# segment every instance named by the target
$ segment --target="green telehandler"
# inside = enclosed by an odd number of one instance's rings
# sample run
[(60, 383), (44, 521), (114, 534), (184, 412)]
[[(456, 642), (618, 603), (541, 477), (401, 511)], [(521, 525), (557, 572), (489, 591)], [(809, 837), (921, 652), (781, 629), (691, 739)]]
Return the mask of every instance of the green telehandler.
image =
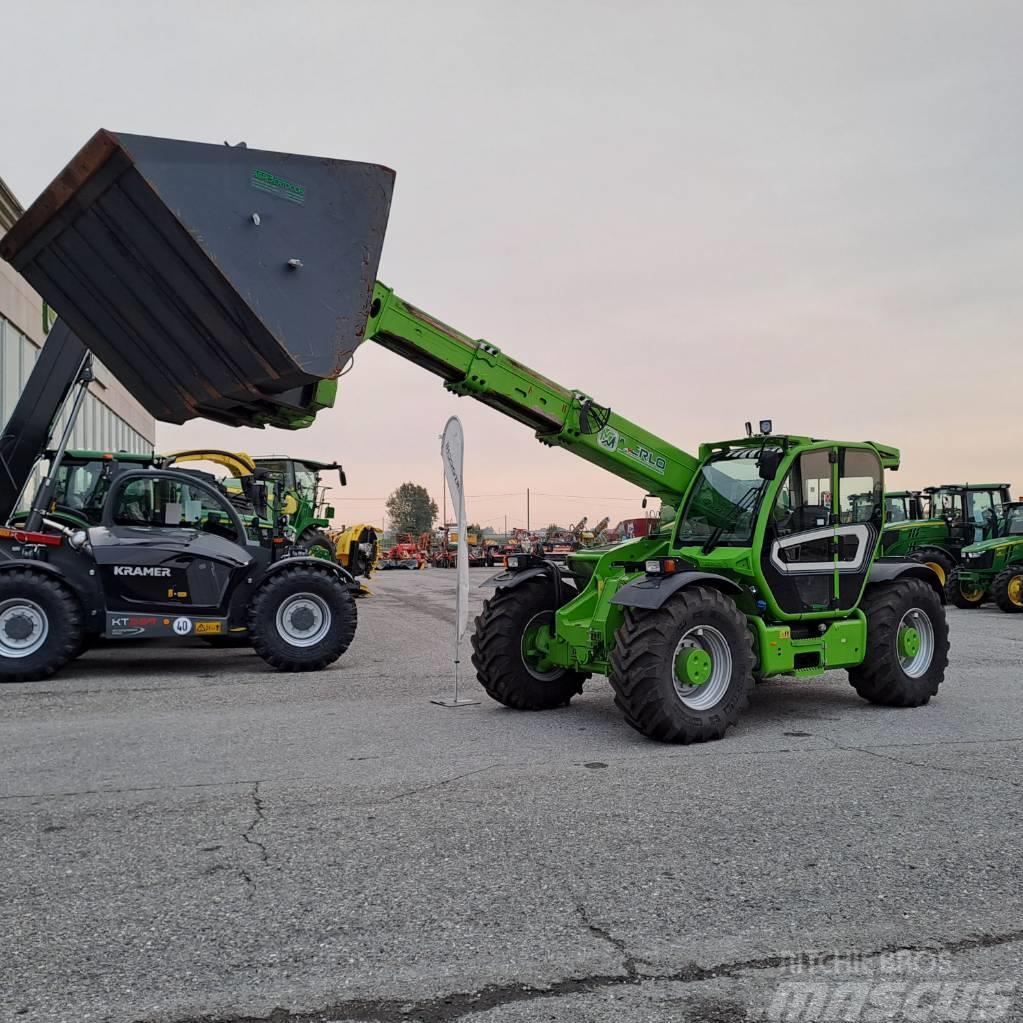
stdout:
[[(921, 519), (887, 523), (881, 539), (881, 553), (887, 557), (907, 557), (930, 567), (938, 576), (943, 586), (947, 587), (953, 571), (961, 562), (963, 549), (969, 545), (995, 536), (998, 507), (1010, 501), (1009, 484), (949, 484), (924, 489), (929, 512)], [(950, 591), (948, 595), (952, 600), (956, 595)]]
[(976, 608), (992, 598), (1002, 611), (1009, 613), (1023, 613), (1023, 502), (1012, 502), (1001, 507), (998, 511), (994, 536), (963, 548), (961, 564), (955, 568), (949, 578), (948, 598), (960, 608)]
[[(567, 704), (592, 674), (607, 675), (626, 721), (649, 738), (682, 743), (718, 739), (738, 720), (755, 680), (787, 675), (805, 679), (843, 668), (860, 697), (877, 704), (909, 708), (927, 703), (943, 681), (949, 650), (943, 586), (933, 570), (912, 560), (877, 557), (884, 521), (884, 471), (898, 468), (899, 452), (886, 444), (775, 434), (768, 420), (737, 438), (702, 444), (693, 455), (636, 424), (584, 392), (564, 387), (516, 361), (490, 342), (468, 338), (373, 281), (389, 213), (393, 171), (374, 165), (99, 132), (24, 217), (18, 234), (0, 248), (110, 370), (129, 379), (138, 398), (157, 416), (177, 423), (200, 415), (233, 423), (316, 413), (329, 397), (321, 382), (342, 372), (357, 344), (370, 339), (442, 378), (449, 392), (481, 401), (533, 430), (541, 444), (563, 448), (660, 498), (664, 526), (650, 536), (568, 554), (564, 568), (541, 556), (511, 555), (476, 623), (471, 645), (478, 679), (493, 699), (514, 709), (543, 710)], [(679, 391), (669, 383), (656, 389), (675, 401)]]

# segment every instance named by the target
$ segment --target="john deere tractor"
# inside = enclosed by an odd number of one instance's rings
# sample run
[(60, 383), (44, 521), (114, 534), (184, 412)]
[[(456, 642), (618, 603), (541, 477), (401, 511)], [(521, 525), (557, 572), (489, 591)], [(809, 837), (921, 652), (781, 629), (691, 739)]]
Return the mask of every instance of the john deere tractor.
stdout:
[(997, 508), (1009, 501), (1009, 484), (951, 484), (927, 488), (922, 492), (929, 506), (927, 517), (908, 521), (887, 521), (881, 541), (881, 553), (887, 557), (906, 557), (930, 567), (937, 575), (943, 586), (947, 585), (953, 570), (961, 561), (963, 548), (994, 536)]
[[(480, 683), (493, 699), (511, 708), (539, 711), (567, 705), (592, 675), (607, 675), (626, 722), (650, 738), (682, 743), (720, 738), (739, 718), (755, 680), (788, 675), (799, 682), (841, 668), (859, 695), (876, 704), (910, 708), (929, 702), (944, 678), (949, 649), (942, 582), (931, 568), (908, 559), (877, 558), (884, 513), (884, 472), (899, 467), (898, 450), (873, 441), (828, 440), (799, 433), (775, 435), (767, 420), (739, 437), (702, 444), (693, 455), (638, 425), (588, 394), (556, 383), (484, 341), (460, 333), (374, 281), (389, 212), (393, 172), (375, 165), (98, 132), (43, 199), (27, 213), (22, 242), (3, 251), (67, 322), (161, 419), (305, 414), (325, 403), (321, 378), (339, 375), (357, 345), (369, 339), (440, 377), (451, 394), (472, 397), (531, 428), (541, 443), (569, 451), (660, 499), (666, 528), (610, 547), (572, 552), (563, 567), (536, 555), (510, 556), (475, 624), (473, 660)], [(671, 402), (685, 393), (684, 368), (660, 366), (653, 392)], [(636, 385), (632, 400), (639, 404), (649, 392)]]
[(1002, 611), (1013, 613), (1023, 613), (1023, 502), (1014, 502), (1002, 506), (998, 511), (994, 536), (963, 548), (961, 564), (949, 575), (948, 598), (960, 608), (976, 608), (992, 598)]

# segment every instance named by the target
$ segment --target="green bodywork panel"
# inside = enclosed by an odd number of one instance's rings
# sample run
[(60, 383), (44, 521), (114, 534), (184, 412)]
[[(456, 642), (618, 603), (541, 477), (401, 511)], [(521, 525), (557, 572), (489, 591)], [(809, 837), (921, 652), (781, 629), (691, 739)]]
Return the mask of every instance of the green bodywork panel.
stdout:
[(948, 523), (942, 519), (925, 519), (894, 524), (886, 527), (884, 535), (884, 553), (886, 557), (904, 557), (918, 549), (926, 547), (933, 547), (944, 551), (956, 560), (956, 550), (951, 541), (951, 535)]

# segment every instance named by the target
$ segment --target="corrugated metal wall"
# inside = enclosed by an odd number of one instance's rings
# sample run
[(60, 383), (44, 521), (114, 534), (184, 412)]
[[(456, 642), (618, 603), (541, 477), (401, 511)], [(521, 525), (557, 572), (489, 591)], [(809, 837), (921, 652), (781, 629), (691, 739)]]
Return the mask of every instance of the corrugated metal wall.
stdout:
[[(152, 450), (151, 444), (118, 416), (94, 395), (90, 393), (74, 431), (71, 444), (72, 448), (143, 453)], [(38, 349), (13, 323), (0, 316), (0, 424), (6, 423), (34, 365)], [(66, 410), (58, 420), (58, 434), (66, 423)]]

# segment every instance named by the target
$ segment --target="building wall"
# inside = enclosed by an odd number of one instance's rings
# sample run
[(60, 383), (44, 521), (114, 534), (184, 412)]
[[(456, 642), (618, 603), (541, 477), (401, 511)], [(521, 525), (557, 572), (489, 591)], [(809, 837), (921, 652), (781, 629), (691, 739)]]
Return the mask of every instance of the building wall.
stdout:
[[(10, 265), (0, 259), (0, 425), (6, 423), (31, 371), (45, 338), (43, 300)], [(151, 451), (155, 441), (155, 421), (103, 365), (97, 363), (93, 383), (72, 437), (71, 447), (99, 450), (140, 452)], [(0, 179), (0, 234), (7, 230), (22, 209)], [(66, 426), (66, 411), (58, 421), (58, 430)]]

